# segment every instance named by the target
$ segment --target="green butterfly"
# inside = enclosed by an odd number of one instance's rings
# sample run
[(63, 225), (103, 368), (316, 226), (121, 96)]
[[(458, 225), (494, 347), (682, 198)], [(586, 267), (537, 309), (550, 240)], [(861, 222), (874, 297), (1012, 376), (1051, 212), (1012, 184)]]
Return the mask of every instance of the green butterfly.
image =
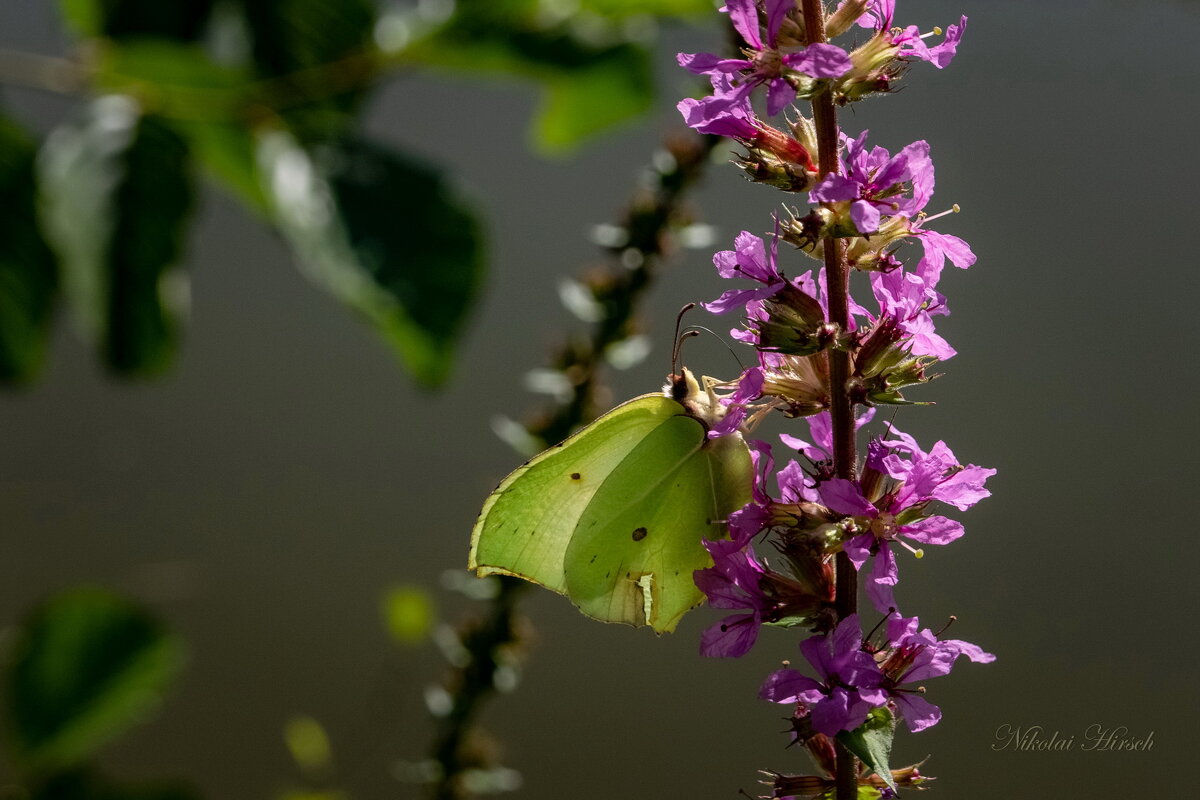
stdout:
[(726, 517), (750, 501), (753, 470), (748, 448), (740, 433), (708, 439), (708, 429), (725, 413), (712, 389), (716, 382), (706, 377), (703, 390), (685, 367), (680, 376), (672, 376), (663, 393), (643, 395), (618, 406), (560, 444), (534, 457), (509, 475), (487, 499), (473, 529), (468, 566), (482, 576), (497, 574), (524, 578), (568, 597), (583, 613), (598, 620), (651, 627), (658, 633), (673, 631), (683, 615), (703, 599), (693, 580), (693, 571), (713, 564), (701, 540), (724, 538)]

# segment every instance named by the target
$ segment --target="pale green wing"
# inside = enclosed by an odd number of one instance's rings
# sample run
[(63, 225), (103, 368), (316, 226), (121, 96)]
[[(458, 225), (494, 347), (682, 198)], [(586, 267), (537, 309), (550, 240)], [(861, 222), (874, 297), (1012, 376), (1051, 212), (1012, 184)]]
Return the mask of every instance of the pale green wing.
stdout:
[(745, 444), (737, 434), (708, 441), (703, 424), (684, 413), (665, 421), (640, 441), (610, 473), (581, 516), (566, 553), (566, 581), (568, 597), (586, 614), (598, 619), (650, 626), (657, 632), (672, 631), (685, 613), (703, 599), (693, 580), (693, 571), (713, 565), (701, 540), (722, 538), (726, 534), (725, 519), (751, 499), (752, 464)]
[(532, 459), (509, 476), (487, 500), (473, 531), (469, 566), (481, 575), (504, 574), (525, 578), (567, 595), (585, 613), (600, 620), (653, 627), (657, 632), (672, 631), (684, 613), (702, 598), (692, 579), (692, 571), (712, 565), (701, 539), (722, 537), (726, 517), (749, 501), (752, 469), (748, 451), (739, 434), (708, 441), (705, 426), (676, 401), (658, 394), (643, 396), (616, 408), (561, 444)]
[(683, 412), (682, 405), (660, 394), (642, 396), (617, 407), (560, 444), (531, 459), (508, 476), (488, 498), (473, 528), (468, 566), (482, 576), (490, 574), (507, 574), (533, 581), (559, 593), (567, 594), (564, 570), (565, 552), (581, 516), (605, 479), (637, 444), (668, 420)]

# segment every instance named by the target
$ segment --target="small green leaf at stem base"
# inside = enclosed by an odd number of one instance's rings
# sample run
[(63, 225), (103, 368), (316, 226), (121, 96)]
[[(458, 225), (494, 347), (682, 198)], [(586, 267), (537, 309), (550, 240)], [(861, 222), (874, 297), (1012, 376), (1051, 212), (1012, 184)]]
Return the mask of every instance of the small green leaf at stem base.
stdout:
[(865, 722), (853, 731), (843, 731), (835, 737), (887, 784), (889, 788), (896, 790), (889, 763), (896, 724), (893, 714), (887, 708), (876, 708), (870, 712)]

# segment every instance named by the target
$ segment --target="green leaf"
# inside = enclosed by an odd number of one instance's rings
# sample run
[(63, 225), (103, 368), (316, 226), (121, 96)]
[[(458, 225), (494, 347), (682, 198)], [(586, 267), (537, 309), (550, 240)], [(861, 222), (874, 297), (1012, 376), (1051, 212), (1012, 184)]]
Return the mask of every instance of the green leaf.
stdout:
[(467, 320), (482, 277), (484, 248), (480, 222), (433, 167), (372, 143), (349, 139), (308, 152), (284, 133), (275, 133), (262, 139), (261, 161), (278, 224), (311, 279), (366, 317), (389, 342), (417, 379), (429, 386), (440, 384), (449, 374), (454, 346)]
[(641, 114), (651, 107), (654, 99), (654, 86), (648, 53), (633, 45), (625, 45), (608, 51), (586, 66), (549, 80), (534, 128), (537, 145), (548, 151), (559, 152), (569, 150), (594, 134)]
[(85, 36), (103, 36), (115, 39), (130, 39), (144, 37), (160, 37), (185, 41), (195, 41), (203, 37), (215, 0), (86, 0), (60, 0), (59, 5), (63, 18), (76, 33)]
[(151, 102), (187, 142), (189, 149), (210, 175), (218, 180), (254, 212), (265, 216), (268, 207), (258, 174), (252, 125), (256, 115), (261, 115), (269, 99), (250, 71), (218, 64), (199, 46), (160, 40), (143, 40), (104, 50), (98, 65), (97, 83), (114, 91), (129, 93)]
[(200, 796), (187, 786), (173, 781), (134, 785), (114, 782), (87, 769), (80, 769), (53, 775), (30, 793), (30, 800), (200, 800)]
[(877, 708), (872, 710), (863, 724), (853, 731), (844, 731), (839, 733), (836, 738), (861, 760), (893, 790), (896, 790), (889, 764), (890, 755), (897, 721), (887, 708)]
[(530, 78), (543, 84), (543, 101), (533, 128), (536, 144), (549, 151), (562, 151), (577, 145), (587, 137), (640, 114), (653, 104), (654, 90), (650, 57), (644, 46), (628, 40), (619, 25), (594, 18), (601, 32), (593, 39), (583, 39), (569, 21), (548, 19), (537, 4), (518, 0), (492, 2), (465, 0), (456, 4), (456, 14), (427, 37), (414, 43), (404, 51), (405, 57), (429, 64), (473, 72), (496, 72)]
[(375, 4), (369, 0), (276, 0), (267, 4), (260, 0), (239, 0), (251, 38), (253, 60), (259, 76), (271, 79), (270, 97), (265, 98), (267, 105), (284, 117), (292, 131), (302, 142), (311, 143), (336, 138), (348, 129), (368, 85), (372, 83), (378, 71), (373, 36), (376, 18)]
[(41, 362), (51, 325), (58, 284), (57, 266), (53, 254), (43, 240), (36, 217), (35, 196), (34, 145), (24, 133), (6, 119), (0, 118), (0, 226), (0, 381), (22, 381), (30, 379)]
[(33, 773), (51, 774), (84, 761), (100, 747), (155, 710), (164, 691), (182, 664), (182, 644), (155, 618), (137, 606), (105, 590), (84, 587), (61, 594), (38, 606), (22, 624), (7, 677), (13, 750), (19, 762)]
[(59, 128), (47, 139), (40, 162), (46, 235), (62, 262), (65, 288), (83, 328), (98, 340), (106, 364), (116, 372), (133, 375), (151, 374), (168, 366), (176, 348), (178, 316), (186, 305), (186, 281), (176, 265), (181, 253), (193, 192), (186, 145), (179, 135), (157, 117), (143, 116), (129, 98), (109, 95), (94, 101), (81, 124)]
[(712, 14), (720, 4), (707, 0), (580, 0), (580, 10), (612, 18), (622, 18), (630, 16), (645, 16), (687, 18), (701, 17)]

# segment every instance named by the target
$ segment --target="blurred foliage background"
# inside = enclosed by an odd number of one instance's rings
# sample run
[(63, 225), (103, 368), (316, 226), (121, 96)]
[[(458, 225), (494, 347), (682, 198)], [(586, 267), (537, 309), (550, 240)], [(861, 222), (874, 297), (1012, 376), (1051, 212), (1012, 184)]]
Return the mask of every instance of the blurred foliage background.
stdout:
[[(361, 0), (5, 0), (0, 16), (0, 371), (10, 389), (0, 400), (0, 609), (4, 691), (0, 797), (17, 799), (427, 797), (447, 665), (463, 664), (462, 647), (490, 587), (461, 579), (468, 531), (482, 498), (519, 459), (502, 441), (557, 419), (554, 411), (525, 427), (493, 416), (574, 401), (562, 358), (585, 356), (591, 339), (563, 333), (604, 328), (596, 305), (641, 265), (628, 251), (631, 199), (669, 184), (684, 159), (659, 144), (679, 128), (674, 102), (697, 87), (673, 66), (675, 51), (720, 50), (725, 34), (708, 0), (428, 0), (390, 3)], [(1061, 797), (1162, 792), (1176, 785), (1188, 710), (1200, 701), (1189, 675), (1197, 648), (1177, 627), (1197, 608), (1188, 571), (1196, 546), (1166, 511), (1200, 474), (1186, 444), (1198, 386), (1185, 356), (1200, 346), (1191, 300), (1199, 286), (1184, 262), (1194, 205), (1196, 4), (1170, 0), (932, 1), (900, 7), (923, 30), (969, 14), (967, 37), (951, 70), (915, 70), (898, 96), (861, 106), (843, 119), (893, 149), (927, 137), (939, 169), (937, 202), (963, 204), (950, 229), (975, 245), (979, 266), (946, 279), (954, 315), (942, 326), (960, 353), (931, 391), (939, 405), (906, 413), (896, 424), (929, 442), (944, 436), (963, 459), (999, 467), (994, 497), (965, 520), (969, 534), (953, 551), (906, 566), (908, 601), (926, 620), (957, 613), (958, 634), (999, 654), (1000, 661), (935, 687), (947, 719), (930, 732), (897, 741), (898, 763), (924, 758), (948, 795)], [(590, 623), (543, 591), (524, 600), (538, 633), (519, 622), (522, 686), (497, 698), (471, 751), (493, 765), (470, 790), (513, 790), (528, 798), (755, 795), (756, 769), (803, 770), (802, 757), (784, 750), (777, 711), (753, 699), (760, 677), (794, 652), (791, 637), (776, 637), (739, 662), (696, 660), (696, 638), (710, 616), (696, 611), (671, 638)], [(656, 388), (669, 367), (669, 328), (680, 305), (720, 293), (705, 251), (691, 252), (647, 294), (643, 321), (624, 323), (593, 357), (625, 366), (582, 412)], [(995, 752), (992, 735), (1003, 723), (1076, 733), (1094, 723), (1155, 731), (1157, 750), (1140, 754)], [(702, 226), (678, 229), (679, 241), (723, 248), (743, 226), (760, 226), (776, 201), (720, 166), (692, 196), (718, 236), (706, 244)], [(696, 342), (688, 362), (712, 375), (736, 369), (721, 344)], [(513, 689), (514, 657), (493, 677)]]

